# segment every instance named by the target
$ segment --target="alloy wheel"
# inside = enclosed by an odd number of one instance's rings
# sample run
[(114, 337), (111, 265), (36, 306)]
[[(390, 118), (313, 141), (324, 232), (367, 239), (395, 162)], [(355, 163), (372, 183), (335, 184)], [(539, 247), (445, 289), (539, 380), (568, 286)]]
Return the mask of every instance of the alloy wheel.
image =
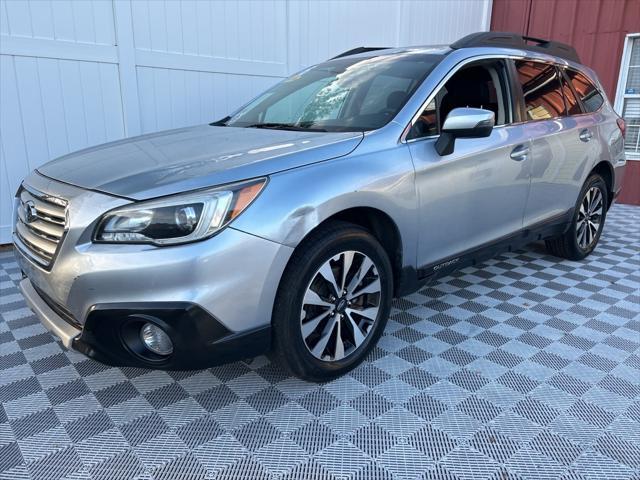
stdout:
[(338, 253), (321, 265), (312, 278), (304, 294), (301, 311), (300, 322), (302, 337), (309, 352), (318, 359), (331, 362), (341, 360), (355, 352), (364, 342), (372, 330), (378, 316), (381, 298), (381, 286), (378, 269), (372, 260), (362, 252), (351, 250)]
[(589, 189), (585, 195), (579, 209), (577, 221), (576, 232), (577, 243), (582, 250), (586, 250), (592, 246), (597, 240), (597, 236), (602, 220), (604, 204), (602, 194), (600, 189), (594, 186)]

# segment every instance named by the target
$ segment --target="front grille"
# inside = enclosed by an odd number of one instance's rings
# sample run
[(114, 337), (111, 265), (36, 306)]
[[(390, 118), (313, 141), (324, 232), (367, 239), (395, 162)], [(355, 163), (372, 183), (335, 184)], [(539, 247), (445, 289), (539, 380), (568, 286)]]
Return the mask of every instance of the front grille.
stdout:
[(67, 201), (35, 190), (24, 185), (18, 191), (17, 199), (15, 227), (14, 232), (23, 245), (19, 245), (24, 254), (40, 265), (46, 268), (50, 267), (56, 255), (66, 230), (66, 217)]

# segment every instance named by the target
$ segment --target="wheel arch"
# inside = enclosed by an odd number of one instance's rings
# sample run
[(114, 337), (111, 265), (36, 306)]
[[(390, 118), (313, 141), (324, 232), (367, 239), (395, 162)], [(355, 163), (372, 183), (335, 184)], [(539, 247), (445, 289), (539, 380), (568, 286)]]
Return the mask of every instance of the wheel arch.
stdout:
[(607, 208), (611, 208), (610, 207), (613, 201), (614, 195), (614, 172), (613, 167), (609, 161), (603, 160), (598, 163), (590, 172), (589, 176), (595, 173), (599, 174), (605, 181), (607, 188)]
[(403, 240), (398, 226), (391, 216), (379, 209), (372, 207), (358, 206), (360, 207), (352, 207), (333, 213), (308, 232), (300, 241), (299, 245), (315, 232), (333, 222), (340, 221), (350, 223), (361, 227), (369, 231), (383, 247), (388, 256), (392, 266), (393, 274), (394, 296), (401, 294), (405, 289), (407, 273), (403, 261)]

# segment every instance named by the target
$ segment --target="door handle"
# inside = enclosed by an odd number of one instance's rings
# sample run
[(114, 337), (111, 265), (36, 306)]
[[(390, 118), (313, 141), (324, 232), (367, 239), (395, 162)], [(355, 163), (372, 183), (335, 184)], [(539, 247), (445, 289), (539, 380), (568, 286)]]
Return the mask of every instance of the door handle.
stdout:
[(580, 132), (579, 136), (580, 140), (584, 142), (589, 142), (593, 136), (593, 133), (588, 129), (584, 129)]
[(530, 149), (528, 145), (526, 145), (522, 144), (517, 146), (511, 151), (510, 158), (516, 161), (523, 161), (527, 159), (530, 152)]

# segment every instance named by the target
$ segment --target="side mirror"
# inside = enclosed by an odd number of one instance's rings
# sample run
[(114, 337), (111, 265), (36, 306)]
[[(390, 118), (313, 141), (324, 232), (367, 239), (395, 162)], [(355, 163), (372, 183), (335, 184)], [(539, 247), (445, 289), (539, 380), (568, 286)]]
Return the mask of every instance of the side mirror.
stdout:
[(443, 125), (442, 132), (435, 144), (436, 151), (442, 156), (451, 154), (453, 152), (456, 138), (479, 138), (489, 136), (495, 124), (495, 114), (491, 111), (483, 109), (473, 108), (454, 108), (447, 116)]

